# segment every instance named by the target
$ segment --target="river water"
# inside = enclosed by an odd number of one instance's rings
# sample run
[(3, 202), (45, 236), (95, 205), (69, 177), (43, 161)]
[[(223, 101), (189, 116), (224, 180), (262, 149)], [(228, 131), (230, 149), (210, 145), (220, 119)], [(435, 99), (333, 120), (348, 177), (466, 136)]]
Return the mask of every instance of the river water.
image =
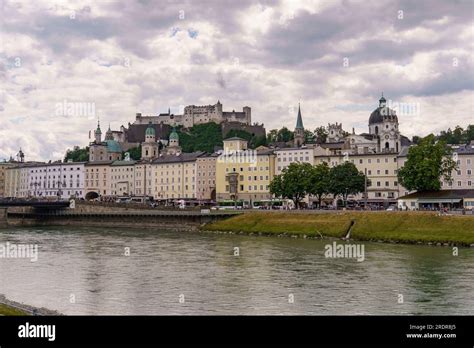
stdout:
[(162, 315), (195, 314), (199, 315), (228, 314), (242, 315), (281, 314), (323, 315), (470, 314), (474, 314), (474, 249), (460, 247), (458, 256), (453, 256), (453, 248), (373, 243), (364, 243), (365, 261), (346, 258), (326, 258), (324, 252), (329, 241), (235, 235), (224, 235), (185, 231), (167, 231), (156, 229), (130, 229), (75, 227), (24, 227), (0, 229), (0, 243), (38, 244), (38, 262), (28, 259), (0, 258), (0, 293), (12, 300), (69, 314), (98, 315)]

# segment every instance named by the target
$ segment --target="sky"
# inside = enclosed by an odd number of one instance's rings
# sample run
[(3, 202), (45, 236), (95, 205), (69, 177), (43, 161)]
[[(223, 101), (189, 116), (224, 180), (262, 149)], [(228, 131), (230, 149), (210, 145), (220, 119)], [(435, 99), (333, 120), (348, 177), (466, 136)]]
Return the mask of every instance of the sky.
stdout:
[(261, 1), (196, 0), (192, 1), (157, 0), (125, 1), (92, 0), (76, 1), (20, 1), (0, 0), (0, 159), (15, 156), (21, 146), (28, 160), (56, 160), (64, 157), (66, 149), (89, 144), (89, 131), (96, 127), (99, 117), (103, 132), (110, 126), (114, 131), (133, 122), (137, 111), (147, 115), (165, 112), (179, 113), (185, 105), (209, 105), (221, 101), (224, 111), (241, 110), (243, 106), (251, 106), (253, 122), (263, 123), (267, 131), (284, 126), (294, 130), (299, 102), (305, 128), (312, 130), (319, 126), (339, 122), (347, 132), (368, 132), (368, 120), (382, 93), (398, 114), (401, 132), (406, 136), (425, 135), (449, 128), (474, 124), (473, 113), (473, 20), (473, 1), (330, 0), (318, 1), (301, 0)]

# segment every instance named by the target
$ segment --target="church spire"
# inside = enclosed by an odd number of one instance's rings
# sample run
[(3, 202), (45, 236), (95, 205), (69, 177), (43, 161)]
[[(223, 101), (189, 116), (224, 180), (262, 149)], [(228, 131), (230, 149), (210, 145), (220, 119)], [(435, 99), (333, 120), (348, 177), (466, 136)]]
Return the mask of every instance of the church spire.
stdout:
[(296, 127), (294, 128), (299, 129), (304, 129), (303, 124), (301, 113), (300, 105), (299, 103), (298, 111)]

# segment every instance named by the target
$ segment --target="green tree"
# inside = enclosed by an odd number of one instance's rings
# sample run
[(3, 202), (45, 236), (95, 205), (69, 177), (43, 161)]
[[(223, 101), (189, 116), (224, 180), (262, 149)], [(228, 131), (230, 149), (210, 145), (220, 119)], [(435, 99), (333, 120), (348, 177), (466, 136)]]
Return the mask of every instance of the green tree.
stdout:
[(213, 122), (206, 123), (195, 125), (189, 129), (185, 129), (181, 127), (178, 127), (177, 131), (179, 138), (180, 145), (184, 152), (203, 151), (213, 153), (216, 146), (223, 147), (222, 138), (222, 133), (221, 126)]
[(329, 193), (329, 187), (330, 169), (327, 163), (323, 161), (323, 163), (317, 165), (312, 168), (312, 171), (310, 176), (309, 183), (308, 193), (314, 196), (318, 201), (318, 207), (321, 207), (321, 202), (323, 197)]
[(357, 168), (353, 163), (349, 162), (345, 162), (341, 164), (331, 168), (329, 178), (329, 192), (333, 194), (336, 199), (339, 196), (343, 197), (344, 205), (346, 205), (348, 195), (354, 195), (364, 191), (365, 189), (365, 175), (357, 169)]
[(325, 143), (327, 140), (328, 133), (326, 128), (324, 126), (320, 126), (315, 129), (314, 134), (317, 143), (320, 144)]
[(281, 142), (285, 142), (292, 141), (294, 138), (294, 133), (287, 128), (288, 127), (284, 127), (280, 129), (277, 134), (277, 140)]
[(310, 180), (313, 169), (311, 164), (307, 163), (291, 163), (289, 166), (282, 170), (282, 174), (275, 176), (270, 185), (270, 193), (276, 196), (293, 200), (295, 207), (299, 207), (299, 204), (303, 198), (307, 195), (310, 184)]
[(273, 129), (271, 130), (270, 130), (267, 136), (267, 139), (269, 144), (274, 143), (278, 141), (278, 131), (277, 129)]
[(71, 160), (74, 162), (82, 162), (89, 161), (89, 147), (81, 148), (78, 147), (78, 146), (74, 146), (73, 150), (68, 149), (65, 155), (64, 162), (68, 162), (66, 161)]
[(417, 136), (413, 136), (412, 139), (412, 141), (414, 144), (418, 144), (420, 142), (421, 138), (422, 137)]
[[(139, 146), (131, 148), (127, 151), (130, 155), (130, 158), (133, 160), (140, 160), (141, 158), (141, 153), (142, 149), (140, 144)], [(125, 158), (125, 152), (122, 153), (122, 158)]]
[(457, 164), (453, 157), (453, 150), (447, 145), (445, 141), (437, 141), (434, 135), (431, 134), (421, 140), (419, 144), (409, 148), (407, 160), (404, 166), (398, 172), (398, 177), (399, 183), (409, 190), (423, 191), (436, 190), (440, 190), (441, 186), (441, 178), (445, 181), (452, 182), (452, 172), (457, 169)]
[(224, 139), (232, 137), (239, 137), (248, 141), (248, 144), (249, 148), (254, 149), (260, 146), (265, 145), (267, 144), (267, 140), (265, 135), (261, 136), (258, 136), (254, 134), (252, 134), (244, 130), (232, 129), (225, 135)]
[(306, 143), (310, 143), (314, 142), (315, 135), (314, 134), (314, 133), (308, 130), (304, 130), (305, 141)]

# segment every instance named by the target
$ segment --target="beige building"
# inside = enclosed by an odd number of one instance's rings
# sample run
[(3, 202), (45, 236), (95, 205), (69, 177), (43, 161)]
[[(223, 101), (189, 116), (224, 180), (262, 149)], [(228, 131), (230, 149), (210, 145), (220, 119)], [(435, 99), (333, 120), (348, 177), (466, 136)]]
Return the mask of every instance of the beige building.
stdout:
[(216, 163), (218, 155), (216, 154), (206, 154), (196, 159), (197, 177), (196, 187), (196, 191), (197, 199), (199, 200), (216, 201)]
[(17, 164), (16, 166), (10, 167), (5, 169), (5, 197), (13, 197), (17, 198), (20, 197), (20, 178), (21, 164)]
[(178, 199), (197, 199), (197, 187), (196, 183), (197, 169), (196, 159), (205, 154), (204, 152), (195, 152), (193, 153), (179, 153), (171, 155), (163, 154), (156, 159), (152, 161), (151, 170), (151, 178), (147, 181), (150, 185), (149, 189), (152, 193), (155, 200)]
[(316, 152), (314, 146), (308, 145), (308, 146), (285, 148), (275, 150), (276, 168), (276, 175), (281, 174), (284, 169), (288, 167), (292, 163), (308, 163), (312, 165), (314, 164), (315, 156)]
[(111, 195), (111, 187), (109, 181), (110, 172), (112, 161), (96, 161), (92, 162), (85, 163), (85, 197), (87, 200)]
[[(345, 155), (315, 156), (315, 165), (325, 162), (331, 167), (336, 166), (348, 161), (354, 164), (358, 170), (367, 175), (369, 182), (367, 189), (367, 200), (369, 204), (385, 205), (390, 204), (395, 204), (399, 194), (399, 188), (397, 176), (399, 165), (397, 158), (397, 154), (393, 153), (359, 154), (354, 155), (346, 153)], [(365, 199), (364, 193), (354, 196), (350, 196), (349, 199), (361, 200)]]
[(17, 165), (17, 163), (13, 162), (0, 162), (0, 198), (5, 197), (12, 197), (7, 194), (6, 185), (6, 175), (7, 169), (11, 168)]
[(218, 157), (216, 165), (216, 193), (218, 201), (229, 200), (244, 201), (250, 204), (255, 201), (270, 199), (273, 197), (269, 191), (269, 185), (275, 174), (275, 155), (272, 149), (262, 148), (255, 150), (247, 150), (247, 142), (243, 139), (235, 137), (224, 140), (224, 153)]
[(149, 160), (142, 160), (135, 163), (135, 195), (140, 196), (153, 196), (153, 189), (154, 191), (153, 181), (152, 162)]
[(108, 173), (108, 183), (110, 186), (110, 194), (113, 196), (130, 196), (135, 195), (135, 165), (136, 161), (130, 160), (125, 160), (123, 161), (114, 161), (110, 166)]

